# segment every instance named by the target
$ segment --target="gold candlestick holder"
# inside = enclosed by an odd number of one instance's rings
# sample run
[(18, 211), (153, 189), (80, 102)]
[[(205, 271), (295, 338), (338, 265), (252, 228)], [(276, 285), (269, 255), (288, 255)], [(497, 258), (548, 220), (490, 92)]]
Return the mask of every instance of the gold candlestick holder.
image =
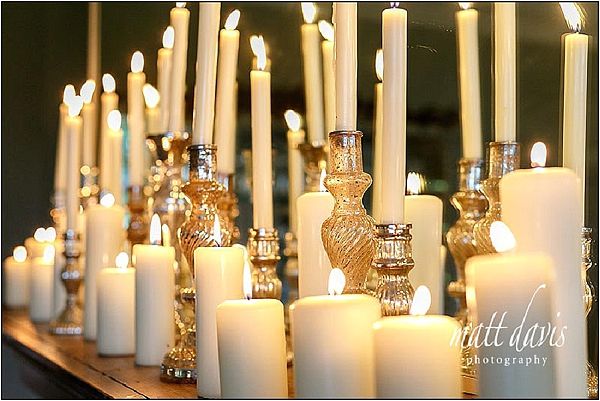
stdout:
[(236, 226), (236, 220), (239, 215), (238, 199), (235, 193), (234, 180), (234, 174), (225, 174), (217, 173), (217, 181), (222, 185), (224, 189), (222, 197), (219, 199), (217, 207), (219, 212), (224, 218), (224, 224), (226, 224), (232, 236), (232, 242), (237, 242), (240, 238), (240, 232), (239, 227)]
[(482, 168), (483, 163), (481, 159), (462, 158), (458, 163), (459, 183), (459, 190), (451, 197), (450, 202), (459, 213), (459, 218), (446, 234), (448, 248), (455, 262), (456, 274), (456, 280), (448, 284), (448, 294), (457, 300), (458, 308), (455, 317), (461, 324), (466, 333), (461, 350), (462, 372), (464, 376), (475, 378), (477, 373), (475, 364), (473, 363), (475, 350), (468, 344), (473, 325), (468, 313), (466, 302), (465, 271), (465, 263), (468, 258), (477, 255), (477, 250), (473, 230), (476, 223), (484, 216), (487, 206), (487, 201), (484, 195), (479, 191)]
[(396, 316), (409, 314), (410, 308), (414, 294), (414, 290), (407, 276), (414, 266), (414, 261), (412, 257), (411, 236), (410, 232), (412, 224), (382, 224), (375, 227), (375, 254), (372, 266), (377, 271), (378, 279), (375, 296), (380, 302), (383, 316)]
[(49, 330), (53, 335), (82, 335), (83, 331), (83, 325), (82, 323), (83, 313), (78, 304), (78, 294), (80, 286), (83, 280), (83, 274), (79, 266), (80, 248), (80, 238), (78, 233), (72, 229), (67, 229), (64, 235), (64, 247), (65, 265), (61, 272), (61, 279), (66, 289), (66, 303), (64, 308), (57, 318), (50, 323)]
[(279, 255), (279, 240), (277, 228), (250, 228), (248, 238), (247, 247), (252, 267), (252, 295), (253, 299), (266, 298), (281, 299), (282, 285), (281, 280), (277, 277), (276, 267), (281, 258)]
[[(582, 227), (581, 243), (582, 247), (582, 276), (584, 287), (584, 301), (586, 320), (593, 307), (595, 299), (594, 289), (589, 277), (589, 270), (594, 264), (592, 252), (592, 246), (593, 242), (592, 237), (592, 228)], [(598, 399), (598, 376), (592, 364), (588, 360), (586, 368), (588, 399)]]
[(501, 200), (499, 194), (499, 183), (501, 178), (510, 172), (519, 168), (520, 156), (520, 148), (518, 143), (514, 142), (490, 142), (487, 157), (487, 178), (481, 184), (481, 191), (485, 196), (488, 201), (488, 208), (485, 216), (476, 223), (473, 230), (478, 254), (487, 254), (496, 253), (490, 238), (490, 228), (493, 222), (501, 220)]
[(144, 243), (148, 237), (149, 231), (149, 225), (148, 216), (146, 212), (146, 199), (144, 195), (143, 186), (130, 186), (128, 189), (128, 206), (130, 214), (130, 220), (127, 232), (127, 237), (131, 246)]
[(362, 202), (363, 195), (372, 182), (370, 175), (363, 171), (361, 140), (362, 135), (361, 131), (335, 131), (329, 134), (330, 144), (330, 160), (329, 167), (331, 172), (325, 177), (324, 185), (335, 198), (335, 205), (331, 216), (324, 221), (321, 232), (323, 244), (332, 266), (340, 268), (346, 276), (346, 282), (345, 293), (365, 293), (365, 281), (373, 260), (375, 249), (375, 222), (367, 213)]
[(303, 157), (304, 163), (304, 170), (306, 174), (306, 192), (319, 192), (321, 189), (321, 175), (323, 171), (327, 171), (327, 158), (328, 150), (325, 143), (307, 143), (299, 144), (298, 147)]

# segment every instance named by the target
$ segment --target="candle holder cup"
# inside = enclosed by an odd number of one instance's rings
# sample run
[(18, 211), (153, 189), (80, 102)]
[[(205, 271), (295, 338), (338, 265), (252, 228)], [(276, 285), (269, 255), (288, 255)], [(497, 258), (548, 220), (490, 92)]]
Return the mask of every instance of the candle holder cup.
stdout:
[(247, 247), (252, 265), (252, 297), (256, 299), (267, 298), (280, 299), (282, 292), (282, 285), (281, 280), (277, 277), (276, 267), (281, 258), (279, 254), (279, 240), (277, 228), (250, 228), (248, 238)]
[(491, 241), (490, 234), (490, 228), (493, 222), (501, 220), (501, 201), (499, 193), (499, 183), (501, 178), (505, 175), (519, 168), (520, 154), (520, 148), (518, 143), (509, 141), (507, 142), (493, 142), (489, 143), (487, 158), (487, 178), (481, 182), (481, 191), (485, 196), (488, 201), (488, 208), (485, 216), (476, 222), (473, 230), (478, 254), (487, 254), (496, 253)]
[(298, 147), (303, 157), (304, 163), (304, 170), (306, 174), (306, 192), (317, 192), (321, 191), (322, 181), (321, 177), (323, 170), (327, 171), (327, 157), (328, 151), (326, 148), (326, 144), (317, 142), (312, 144), (308, 143), (299, 144)]
[(49, 330), (53, 335), (82, 335), (83, 331), (83, 313), (78, 303), (78, 294), (80, 286), (83, 280), (83, 274), (79, 266), (80, 248), (80, 239), (79, 235), (75, 230), (67, 229), (64, 235), (64, 245), (65, 265), (61, 272), (60, 276), (66, 290), (66, 303), (64, 308), (60, 314), (50, 323)]
[(132, 246), (136, 244), (142, 244), (147, 240), (149, 232), (149, 220), (146, 211), (146, 200), (143, 189), (143, 186), (130, 186), (128, 189), (128, 206), (130, 214), (130, 220), (127, 232), (127, 238)]
[[(586, 319), (593, 308), (595, 297), (594, 288), (589, 277), (589, 270), (594, 264), (592, 252), (592, 228), (583, 227), (582, 230), (581, 242), (582, 250), (582, 275), (584, 290), (584, 302)], [(598, 376), (592, 364), (588, 361), (586, 366), (587, 384), (588, 399), (598, 399)]]
[(363, 171), (361, 140), (362, 135), (361, 131), (335, 131), (329, 134), (330, 144), (330, 172), (325, 178), (324, 185), (335, 198), (335, 205), (331, 216), (324, 221), (321, 232), (324, 248), (331, 262), (332, 267), (340, 268), (346, 276), (346, 286), (344, 292), (349, 293), (366, 293), (365, 281), (373, 260), (375, 249), (375, 224), (373, 218), (368, 215), (362, 203), (363, 195), (372, 182), (370, 175)]

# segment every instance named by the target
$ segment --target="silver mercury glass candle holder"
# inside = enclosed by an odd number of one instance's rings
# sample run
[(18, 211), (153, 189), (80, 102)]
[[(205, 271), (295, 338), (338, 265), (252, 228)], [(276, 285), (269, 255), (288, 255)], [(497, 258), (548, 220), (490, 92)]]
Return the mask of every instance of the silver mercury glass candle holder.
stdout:
[(276, 269), (277, 265), (281, 258), (279, 254), (279, 240), (277, 228), (250, 228), (248, 238), (247, 247), (252, 267), (252, 297), (256, 299), (263, 298), (281, 299), (282, 284), (277, 275)]
[[(593, 242), (592, 237), (592, 228), (583, 227), (582, 230), (581, 242), (582, 250), (582, 276), (584, 288), (584, 301), (586, 320), (593, 307), (595, 299), (594, 289), (589, 277), (589, 269), (594, 265), (592, 250), (592, 246)], [(593, 365), (588, 360), (586, 368), (587, 382), (588, 399), (598, 399), (598, 376), (594, 369)]]

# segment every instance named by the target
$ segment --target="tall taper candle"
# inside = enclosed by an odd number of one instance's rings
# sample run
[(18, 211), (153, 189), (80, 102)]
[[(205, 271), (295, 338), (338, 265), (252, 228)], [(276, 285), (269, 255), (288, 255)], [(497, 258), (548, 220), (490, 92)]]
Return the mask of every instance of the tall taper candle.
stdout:
[(118, 109), (119, 97), (115, 92), (116, 86), (115, 80), (111, 74), (104, 74), (102, 78), (103, 92), (100, 98), (101, 105), (100, 124), (100, 161), (99, 165), (100, 169), (99, 183), (101, 188), (104, 189), (110, 181), (110, 177), (112, 168), (110, 159), (111, 149), (108, 143), (108, 133), (109, 129), (108, 122), (108, 114), (113, 110)]
[(332, 24), (327, 21), (321, 20), (318, 25), (322, 36), (325, 40), (321, 44), (322, 48), (323, 70), (323, 91), (324, 101), (325, 123), (325, 135), (335, 130), (335, 83), (334, 60), (334, 29)]
[(157, 59), (157, 86), (160, 96), (160, 131), (165, 133), (168, 129), (169, 119), (171, 88), (170, 90), (173, 58), (174, 30), (172, 26), (168, 26), (164, 31), (162, 41), (163, 47), (158, 50)]
[(88, 79), (81, 88), (80, 93), (84, 103), (81, 113), (83, 122), (82, 156), (82, 165), (90, 167), (96, 167), (96, 130), (97, 124), (96, 107), (93, 101), (96, 85), (94, 81)]
[(129, 139), (129, 186), (138, 186), (143, 185), (144, 179), (144, 163), (145, 133), (144, 110), (143, 87), (145, 83), (145, 74), (143, 73), (144, 59), (141, 52), (137, 51), (133, 54), (131, 61), (131, 71), (127, 77), (128, 118)]
[(175, 8), (171, 9), (170, 16), (170, 25), (174, 27), (175, 39), (173, 47), (173, 61), (171, 74), (169, 123), (168, 129), (171, 131), (185, 131), (185, 112), (184, 114), (187, 59), (188, 41), (188, 31), (190, 12), (185, 7), (185, 2), (177, 2)]
[(304, 175), (302, 155), (297, 147), (301, 144), (305, 142), (305, 135), (304, 131), (300, 129), (301, 124), (300, 115), (292, 110), (287, 110), (284, 115), (288, 128), (287, 136), (288, 146), (288, 175), (289, 185), (288, 198), (289, 226), (289, 231), (295, 234), (297, 233), (297, 198), (304, 192)]
[(81, 156), (80, 151), (82, 131), (82, 120), (79, 114), (83, 106), (83, 101), (80, 96), (75, 96), (69, 100), (68, 109), (68, 116), (66, 120), (67, 152), (66, 189), (66, 205), (67, 229), (77, 231), (78, 226), (80, 178)]
[(161, 133), (159, 103), (161, 99), (158, 90), (148, 83), (143, 85), (143, 94), (145, 102), (146, 107), (145, 112), (146, 130), (147, 134), (156, 134)]
[(494, 103), (495, 138), (495, 142), (510, 141), (515, 141), (516, 137), (516, 33), (515, 2), (495, 2), (494, 7)]
[(66, 187), (67, 139), (66, 132), (66, 119), (68, 115), (68, 100), (74, 96), (75, 96), (75, 90), (73, 85), (69, 84), (65, 86), (63, 94), (63, 100), (59, 107), (59, 123), (57, 144), (55, 168), (54, 183), (54, 189), (57, 194), (65, 191)]
[(336, 122), (335, 129), (352, 131), (356, 129), (357, 87), (357, 3), (350, 3), (336, 2), (334, 5), (335, 56)]
[(382, 178), (381, 174), (382, 168), (382, 149), (383, 145), (382, 141), (383, 127), (383, 83), (381, 82), (383, 79), (383, 49), (378, 49), (376, 53), (375, 62), (375, 70), (379, 82), (375, 84), (375, 108), (373, 140), (374, 142), (374, 156), (372, 202), (372, 216), (378, 222), (381, 218), (381, 196)]

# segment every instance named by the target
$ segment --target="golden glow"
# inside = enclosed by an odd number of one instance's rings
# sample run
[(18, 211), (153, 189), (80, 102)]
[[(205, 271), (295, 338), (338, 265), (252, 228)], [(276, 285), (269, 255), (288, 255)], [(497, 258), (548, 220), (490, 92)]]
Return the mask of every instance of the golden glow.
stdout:
[(100, 200), (100, 204), (104, 207), (108, 208), (113, 206), (115, 203), (115, 198), (113, 194), (111, 193), (106, 193)]
[(310, 24), (314, 22), (316, 15), (316, 7), (314, 3), (310, 2), (302, 2), (301, 4), (302, 12), (305, 23)]
[(296, 132), (300, 130), (301, 122), (301, 117), (298, 113), (293, 110), (289, 109), (284, 113), (284, 117), (289, 130)]
[(319, 185), (320, 185), (319, 190), (321, 192), (326, 192), (327, 189), (326, 188), (324, 184), (325, 179), (327, 174), (326, 175), (326, 171), (323, 167), (321, 170), (320, 176), (320, 180)]
[(532, 167), (544, 167), (546, 163), (547, 155), (547, 150), (545, 144), (541, 142), (537, 142), (531, 147), (530, 158)]
[(129, 264), (129, 257), (127, 253), (125, 252), (121, 252), (116, 256), (115, 260), (115, 264), (118, 269), (127, 269)]
[(342, 294), (345, 287), (346, 281), (345, 276), (342, 270), (338, 268), (333, 268), (330, 273), (328, 283), (328, 291), (329, 295), (338, 295)]
[(111, 74), (107, 73), (105, 73), (102, 78), (102, 83), (104, 92), (111, 93), (115, 91), (116, 87), (116, 83), (114, 78)]
[(471, 8), (472, 4), (471, 2), (459, 2), (459, 7), (464, 10)]
[(333, 25), (329, 22), (324, 20), (320, 20), (318, 24), (319, 30), (321, 34), (325, 40), (333, 42), (334, 40), (334, 30)]
[(236, 29), (239, 22), (240, 16), (240, 12), (238, 9), (234, 9), (229, 15), (226, 20), (225, 25), (225, 29), (230, 30), (234, 30)]
[(85, 104), (87, 104), (91, 103), (96, 86), (96, 84), (94, 80), (90, 79), (88, 79), (82, 86), (80, 90), (80, 95), (82, 98)]
[(186, 6), (186, 2), (176, 2), (176, 7), (179, 8), (184, 8)]
[(139, 51), (135, 51), (132, 56), (131, 61), (131, 72), (135, 73), (139, 73), (143, 71), (144, 65), (144, 59), (143, 54)]
[(79, 115), (83, 106), (83, 100), (80, 96), (76, 95), (71, 98), (67, 104), (68, 108), (68, 113), (70, 117), (75, 117)]
[(149, 240), (151, 245), (160, 245), (161, 243), (161, 222), (159, 216), (155, 213), (152, 217), (151, 219), (150, 228)]
[(142, 90), (145, 101), (147, 107), (151, 109), (155, 108), (158, 104), (160, 100), (160, 95), (158, 91), (155, 87), (148, 83), (144, 84), (144, 85)]
[(414, 316), (418, 316), (427, 314), (431, 305), (431, 295), (430, 291), (428, 287), (421, 284), (415, 291), (411, 305), (409, 314)]
[(89, 197), (91, 194), (91, 188), (87, 185), (81, 188), (81, 196), (85, 198), (85, 197)]
[(384, 64), (383, 59), (383, 50), (379, 48), (376, 52), (375, 65), (375, 69), (377, 77), (379, 81), (383, 81)]
[(162, 41), (163, 48), (170, 49), (172, 49), (174, 44), (174, 40), (175, 34), (174, 29), (172, 26), (168, 26), (165, 30), (163, 34)]
[(258, 70), (264, 71), (267, 62), (266, 57), (266, 52), (264, 40), (262, 35), (252, 35), (250, 38), (250, 42), (251, 48), (253, 53), (257, 59), (257, 66)]
[(44, 262), (47, 263), (52, 263), (54, 260), (55, 253), (55, 249), (53, 245), (47, 245), (44, 247), (43, 258)]
[(80, 169), (80, 173), (83, 175), (89, 175), (91, 172), (91, 168), (89, 166), (85, 165), (83, 165)]
[(582, 28), (583, 24), (583, 16), (579, 7), (576, 3), (566, 2), (560, 2), (559, 4), (560, 6), (567, 24), (573, 32), (580, 32)]
[(46, 242), (53, 243), (56, 239), (57, 234), (55, 228), (53, 227), (47, 227), (45, 233), (45, 238)]
[(64, 104), (68, 104), (72, 98), (76, 96), (76, 92), (74, 86), (71, 84), (69, 84), (65, 86), (63, 94), (63, 102)]
[(113, 110), (108, 113), (107, 120), (108, 126), (111, 130), (116, 131), (120, 130), (121, 124), (121, 118), (122, 120), (121, 114), (119, 110)]
[(16, 262), (20, 263), (24, 262), (27, 258), (27, 251), (25, 247), (23, 246), (18, 246), (14, 248), (13, 253), (13, 257)]
[(510, 251), (514, 249), (516, 245), (516, 240), (514, 236), (508, 226), (504, 223), (500, 221), (494, 221), (490, 227), (490, 235), (491, 241), (493, 246), (497, 252), (505, 252)]
[(46, 230), (45, 229), (40, 227), (39, 229), (38, 227), (34, 233), (34, 239), (38, 242), (45, 242), (46, 234)]

